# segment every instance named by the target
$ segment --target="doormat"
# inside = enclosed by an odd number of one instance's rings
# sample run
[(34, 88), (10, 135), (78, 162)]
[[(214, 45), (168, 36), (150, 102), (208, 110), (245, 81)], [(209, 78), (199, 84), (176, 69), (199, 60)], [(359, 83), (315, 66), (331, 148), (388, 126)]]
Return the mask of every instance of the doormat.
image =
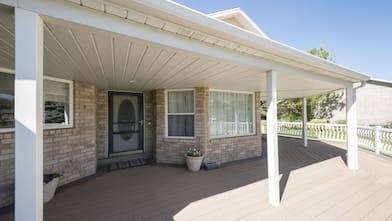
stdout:
[(133, 159), (131, 160), (125, 160), (117, 162), (113, 162), (105, 165), (99, 166), (101, 167), (97, 170), (100, 172), (107, 172), (124, 169), (135, 167), (142, 166), (146, 165), (150, 163), (150, 161), (146, 159)]

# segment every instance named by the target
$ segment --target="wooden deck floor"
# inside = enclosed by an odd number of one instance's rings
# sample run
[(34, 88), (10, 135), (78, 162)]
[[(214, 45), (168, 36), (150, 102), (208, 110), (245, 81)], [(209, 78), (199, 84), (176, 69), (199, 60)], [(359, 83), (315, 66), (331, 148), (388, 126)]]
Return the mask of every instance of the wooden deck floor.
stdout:
[[(226, 166), (217, 170), (191, 173), (182, 168), (155, 166), (146, 166), (112, 172), (66, 188), (58, 192), (53, 200), (45, 206), (44, 213), (45, 220), (67, 221), (88, 220), (302, 220), (392, 220), (392, 161), (363, 151), (360, 152), (360, 170), (354, 172), (347, 169), (345, 165), (345, 150), (325, 143), (310, 141), (310, 146), (306, 149), (301, 146), (301, 140), (286, 138), (279, 138), (280, 155), (282, 204), (278, 207), (271, 207), (268, 203), (266, 172), (266, 158), (257, 159)], [(12, 210), (1, 210), (0, 220), (4, 221), (13, 219)]]

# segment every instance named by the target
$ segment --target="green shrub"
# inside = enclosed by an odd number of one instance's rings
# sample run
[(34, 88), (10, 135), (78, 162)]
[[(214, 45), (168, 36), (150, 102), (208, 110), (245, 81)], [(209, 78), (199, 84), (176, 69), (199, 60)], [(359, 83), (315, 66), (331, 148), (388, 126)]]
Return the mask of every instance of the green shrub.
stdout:
[(328, 119), (313, 119), (309, 122), (312, 123), (328, 123)]
[(335, 124), (346, 124), (347, 121), (345, 120), (339, 120), (335, 121)]
[(392, 129), (392, 122), (389, 123), (384, 126), (386, 128)]

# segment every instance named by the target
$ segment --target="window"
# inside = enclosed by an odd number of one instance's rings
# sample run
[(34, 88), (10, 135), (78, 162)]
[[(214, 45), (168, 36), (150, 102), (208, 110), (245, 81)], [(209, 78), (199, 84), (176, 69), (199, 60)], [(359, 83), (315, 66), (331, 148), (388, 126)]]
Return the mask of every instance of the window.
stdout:
[[(71, 127), (73, 124), (73, 105), (72, 101), (73, 97), (73, 82), (71, 81), (48, 77), (44, 77), (44, 124), (45, 128), (58, 128)], [(0, 73), (0, 131), (9, 131), (14, 128), (14, 74), (10, 74)]]
[(194, 137), (194, 90), (171, 90), (167, 92), (167, 136), (172, 137)]
[(53, 127), (72, 126), (72, 104), (71, 100), (72, 94), (72, 83), (73, 82), (54, 78), (50, 78), (46, 77), (44, 81), (44, 120), (45, 126), (49, 127)]
[(14, 76), (15, 75), (11, 74), (0, 73), (0, 129), (6, 129), (13, 128), (14, 126)]
[(252, 93), (219, 91), (215, 90), (210, 90), (210, 136), (213, 137), (238, 136), (254, 134), (255, 130), (254, 115), (254, 94)]

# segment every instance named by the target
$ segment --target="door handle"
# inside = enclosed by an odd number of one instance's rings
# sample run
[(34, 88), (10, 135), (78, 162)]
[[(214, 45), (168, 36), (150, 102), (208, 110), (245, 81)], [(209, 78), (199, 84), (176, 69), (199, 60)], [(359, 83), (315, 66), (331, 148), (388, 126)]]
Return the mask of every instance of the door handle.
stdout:
[(144, 120), (139, 120), (138, 122), (142, 127), (144, 124)]

